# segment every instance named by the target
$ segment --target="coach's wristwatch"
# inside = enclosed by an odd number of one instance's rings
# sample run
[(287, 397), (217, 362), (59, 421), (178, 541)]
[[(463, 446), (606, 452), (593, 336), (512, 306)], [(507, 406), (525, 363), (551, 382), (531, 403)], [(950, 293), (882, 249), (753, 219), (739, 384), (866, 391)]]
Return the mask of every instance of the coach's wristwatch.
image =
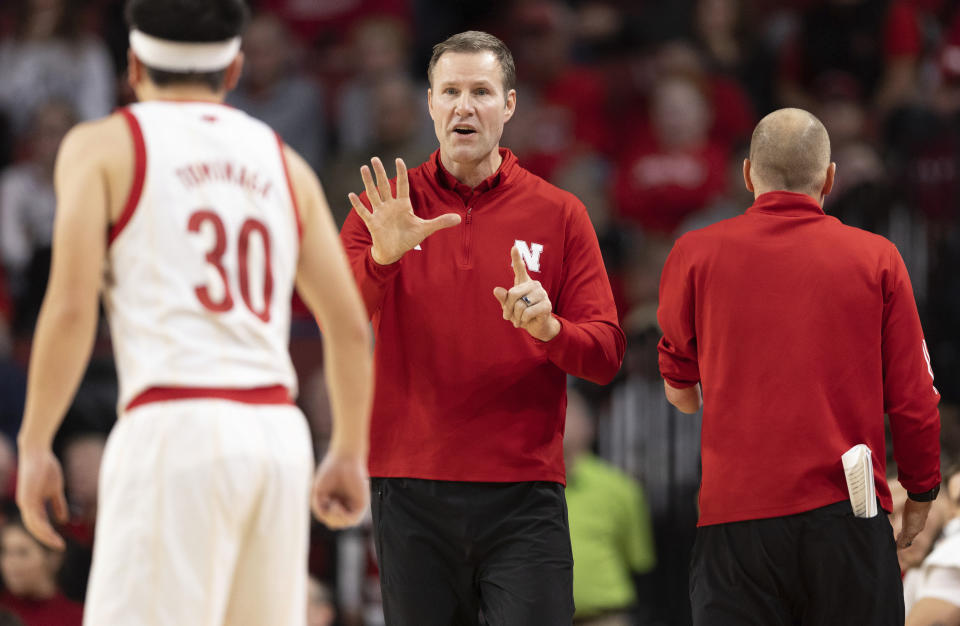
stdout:
[(940, 490), (940, 484), (938, 484), (931, 489), (927, 491), (919, 493), (908, 492), (907, 494), (910, 499), (919, 502), (929, 502), (935, 500)]

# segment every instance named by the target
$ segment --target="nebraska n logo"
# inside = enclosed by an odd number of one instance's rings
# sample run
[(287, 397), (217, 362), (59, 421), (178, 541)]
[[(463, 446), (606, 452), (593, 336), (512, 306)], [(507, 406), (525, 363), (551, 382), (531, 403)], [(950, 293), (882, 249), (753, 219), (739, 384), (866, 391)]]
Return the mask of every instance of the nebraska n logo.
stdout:
[(524, 263), (529, 271), (540, 272), (540, 257), (543, 250), (543, 245), (535, 242), (528, 246), (527, 242), (520, 240), (515, 240), (515, 245), (519, 252)]

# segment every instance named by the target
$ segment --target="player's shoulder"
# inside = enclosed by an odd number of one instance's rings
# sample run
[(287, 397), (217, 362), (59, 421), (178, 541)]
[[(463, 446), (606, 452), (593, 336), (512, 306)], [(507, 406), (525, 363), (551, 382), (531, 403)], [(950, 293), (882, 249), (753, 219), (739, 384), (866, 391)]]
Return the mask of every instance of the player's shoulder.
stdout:
[(309, 220), (313, 209), (324, 200), (323, 189), (319, 178), (310, 165), (296, 150), (281, 140), (279, 144), (279, 148), (295, 203), (302, 210), (301, 219)]
[(69, 130), (62, 141), (60, 149), (60, 160), (69, 163), (107, 163), (115, 159), (128, 159), (132, 142), (128, 124), (121, 113), (117, 112), (103, 118), (79, 123)]

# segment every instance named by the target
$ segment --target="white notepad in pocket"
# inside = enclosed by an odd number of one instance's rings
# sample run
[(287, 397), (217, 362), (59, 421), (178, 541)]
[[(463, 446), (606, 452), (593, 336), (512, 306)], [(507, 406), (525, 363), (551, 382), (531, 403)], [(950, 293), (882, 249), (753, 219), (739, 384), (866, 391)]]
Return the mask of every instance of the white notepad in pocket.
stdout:
[(863, 518), (872, 518), (878, 513), (873, 473), (872, 454), (870, 448), (864, 444), (856, 444), (841, 456), (851, 503), (855, 516)]

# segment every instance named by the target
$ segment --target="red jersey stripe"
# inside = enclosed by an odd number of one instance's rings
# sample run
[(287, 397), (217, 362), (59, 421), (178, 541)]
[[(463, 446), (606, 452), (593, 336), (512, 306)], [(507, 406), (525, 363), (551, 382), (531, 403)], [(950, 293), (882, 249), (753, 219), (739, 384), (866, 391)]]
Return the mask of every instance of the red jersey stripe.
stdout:
[(129, 410), (149, 403), (191, 399), (223, 399), (248, 404), (267, 405), (280, 404), (293, 404), (289, 390), (281, 384), (263, 387), (251, 388), (216, 388), (194, 387), (151, 387), (142, 392), (127, 404), (125, 410)]
[(138, 121), (129, 108), (123, 108), (118, 111), (125, 119), (129, 126), (134, 146), (134, 176), (129, 195), (118, 220), (112, 227), (109, 235), (108, 244), (112, 244), (132, 217), (139, 202), (144, 183), (146, 171), (146, 152), (144, 138)]

